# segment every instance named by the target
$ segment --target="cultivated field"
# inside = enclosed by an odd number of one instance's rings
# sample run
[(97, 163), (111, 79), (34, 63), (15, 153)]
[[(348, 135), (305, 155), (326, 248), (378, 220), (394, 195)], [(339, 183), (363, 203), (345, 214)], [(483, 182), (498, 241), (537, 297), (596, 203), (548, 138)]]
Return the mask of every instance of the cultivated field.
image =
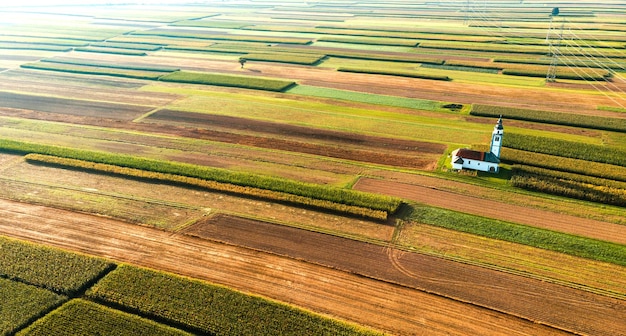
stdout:
[[(317, 1), (302, 2), (232, 0), (170, 5), (6, 6), (0, 9), (0, 292), (0, 335), (88, 334), (89, 329), (118, 334), (283, 335), (319, 334), (338, 335), (623, 335), (626, 326), (626, 9), (620, 1), (591, 2), (535, 1)], [(503, 147), (499, 174), (452, 170), (449, 154), (459, 147), (487, 151), (497, 117), (504, 118)], [(97, 316), (92, 325), (86, 316)]]

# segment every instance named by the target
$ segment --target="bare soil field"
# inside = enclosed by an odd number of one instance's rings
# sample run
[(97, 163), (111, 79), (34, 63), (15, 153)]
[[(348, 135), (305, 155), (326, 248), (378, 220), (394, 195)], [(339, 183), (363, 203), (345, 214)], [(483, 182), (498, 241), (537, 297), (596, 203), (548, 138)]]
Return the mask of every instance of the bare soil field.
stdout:
[[(558, 335), (567, 333), (516, 317), (408, 288), (304, 262), (243, 248), (96, 217), (43, 207), (0, 200), (0, 232), (4, 235), (62, 248), (171, 272), (226, 285), (247, 292), (254, 293), (343, 319), (402, 335), (464, 335), (469, 334), (492, 335)], [(582, 329), (597, 335), (613, 335), (623, 329), (626, 318), (623, 302), (611, 301), (613, 308), (608, 307), (594, 296), (590, 297), (584, 294), (567, 301), (554, 304), (567, 307), (565, 320), (578, 319)], [(533, 304), (529, 308), (539, 314), (548, 313)], [(514, 295), (511, 299), (513, 303), (519, 298)], [(510, 289), (500, 288), (506, 292)], [(577, 322), (572, 326), (578, 328)]]
[(621, 225), (577, 217), (524, 207), (447, 191), (440, 190), (436, 188), (413, 185), (398, 182), (384, 181), (366, 178), (362, 178), (355, 184), (354, 189), (369, 192), (391, 195), (404, 198), (429, 205), (516, 223), (553, 230), (622, 244), (626, 244), (626, 225)]
[(144, 106), (123, 104), (119, 104), (81, 100), (50, 97), (4, 92), (0, 92), (0, 108), (16, 109), (38, 111), (57, 114), (96, 117), (103, 117), (124, 120), (131, 120), (151, 110), (153, 108)]

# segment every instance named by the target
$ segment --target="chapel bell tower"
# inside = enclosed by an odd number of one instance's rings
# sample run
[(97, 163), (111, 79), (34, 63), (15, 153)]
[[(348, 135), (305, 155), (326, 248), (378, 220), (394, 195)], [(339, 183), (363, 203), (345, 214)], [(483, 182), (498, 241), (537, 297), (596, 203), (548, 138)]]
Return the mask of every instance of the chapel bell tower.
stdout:
[(490, 152), (496, 156), (498, 159), (500, 156), (501, 148), (502, 148), (503, 126), (502, 121), (502, 117), (501, 115), (497, 122), (492, 133), (492, 138), (490, 146)]

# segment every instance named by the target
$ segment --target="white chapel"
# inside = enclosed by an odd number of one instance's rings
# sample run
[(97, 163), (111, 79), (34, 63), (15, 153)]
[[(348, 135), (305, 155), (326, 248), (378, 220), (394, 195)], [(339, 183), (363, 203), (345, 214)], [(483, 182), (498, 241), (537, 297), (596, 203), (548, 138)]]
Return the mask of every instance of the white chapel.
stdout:
[(499, 171), (500, 154), (502, 146), (503, 129), (502, 118), (501, 115), (496, 124), (492, 133), (492, 137), (489, 152), (482, 152), (464, 148), (457, 149), (451, 153), (452, 159), (452, 167), (457, 170), (466, 169), (496, 173)]

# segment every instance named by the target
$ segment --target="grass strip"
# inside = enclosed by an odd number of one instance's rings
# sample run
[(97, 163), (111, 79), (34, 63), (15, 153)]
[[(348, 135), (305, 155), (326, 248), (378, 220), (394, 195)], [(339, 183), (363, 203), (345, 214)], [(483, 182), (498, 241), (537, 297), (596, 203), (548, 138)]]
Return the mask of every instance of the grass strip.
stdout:
[(97, 258), (80, 255), (16, 240), (0, 237), (0, 277), (14, 280), (48, 289), (55, 292), (69, 295), (73, 295), (83, 290), (104, 273), (112, 268), (113, 264)]
[(0, 151), (28, 154), (33, 153), (94, 162), (161, 173), (186, 176), (194, 178), (274, 191), (305, 197), (378, 210), (394, 213), (401, 204), (401, 200), (396, 198), (360, 192), (353, 190), (320, 185), (261, 175), (228, 171), (230, 170), (181, 163), (143, 158), (135, 156), (100, 152), (81, 150), (71, 148), (23, 142), (6, 139), (0, 139)]
[(448, 65), (446, 61), (446, 64), (442, 65), (432, 64), (422, 64), (421, 67), (426, 68), (440, 69), (442, 70), (461, 71), (474, 72), (483, 73), (498, 74), (500, 70), (492, 68), (461, 65)]
[(626, 267), (626, 246), (609, 242), (538, 228), (491, 219), (444, 209), (420, 205), (415, 205), (409, 214), (409, 219), (425, 224), (468, 233), (490, 238), (521, 244), (584, 258), (610, 263)]
[(221, 286), (164, 273), (126, 265), (122, 265), (109, 274), (87, 292), (88, 296), (98, 301), (125, 307), (149, 316), (178, 324), (197, 331), (213, 335), (380, 335), (378, 333), (324, 317), (304, 310), (256, 296), (249, 295)]
[[(574, 71), (570, 70), (565, 70), (558, 68), (556, 74), (556, 78), (563, 79), (583, 80), (600, 81), (606, 81), (611, 75), (611, 73), (605, 70), (578, 70)], [(507, 69), (502, 70), (502, 74), (507, 75), (517, 76), (538, 77), (545, 77), (547, 72), (543, 70), (537, 70)]]
[(574, 113), (564, 113), (544, 111), (516, 108), (497, 106), (493, 105), (473, 104), (472, 106), (471, 115), (487, 117), (497, 117), (501, 116), (507, 119), (512, 119), (536, 122), (561, 125), (587, 128), (620, 132), (626, 132), (626, 119), (611, 118), (595, 116), (572, 114)]
[(157, 335), (168, 336), (182, 336), (191, 334), (138, 316), (123, 312), (81, 299), (75, 299), (65, 304), (31, 325), (17, 334), (21, 336), (53, 335), (60, 336), (87, 336), (94, 335), (143, 336)]
[(283, 92), (296, 84), (294, 81), (248, 76), (241, 76), (224, 74), (181, 71), (177, 71), (167, 75), (160, 77), (160, 81), (174, 82), (209, 85), (235, 87), (262, 90), (279, 92)]
[(361, 73), (370, 74), (387, 75), (405, 77), (425, 79), (433, 80), (448, 81), (452, 80), (450, 77), (442, 75), (434, 75), (422, 74), (418, 72), (414, 71), (383, 70), (381, 69), (371, 69), (355, 68), (341, 67), (336, 70), (342, 72)]
[(85, 66), (72, 64), (65, 64), (45, 62), (38, 62), (36, 63), (29, 63), (20, 65), (23, 68), (41, 70), (57, 71), (71, 73), (97, 75), (102, 75), (120, 77), (140, 79), (156, 80), (164, 74), (161, 72), (156, 72), (122, 69), (117, 69), (106, 67)]
[(621, 206), (626, 206), (626, 183), (602, 179), (581, 175), (559, 172), (540, 168), (523, 166), (513, 166), (513, 175), (510, 182), (513, 186), (529, 190), (599, 203)]
[(607, 106), (598, 106), (597, 109), (600, 110), (615, 112), (626, 113), (626, 108), (617, 107)]
[(14, 281), (4, 279), (0, 277), (0, 335), (12, 335), (17, 331), (23, 328), (39, 318), (55, 307), (64, 302), (67, 298), (44, 289)]
[(232, 184), (206, 180), (178, 175), (153, 172), (142, 170), (86, 161), (36, 154), (28, 154), (25, 159), (30, 162), (41, 163), (58, 166), (76, 168), (108, 174), (113, 174), (172, 183), (178, 183), (205, 188), (213, 190), (262, 198), (274, 201), (285, 202), (355, 215), (380, 220), (387, 220), (387, 213), (384, 211), (355, 206), (348, 205), (279, 192), (249, 187), (239, 186)]
[(621, 148), (609, 147), (551, 138), (536, 136), (516, 134), (517, 133), (509, 133), (503, 138), (503, 143), (505, 147), (534, 152), (589, 161), (604, 163), (626, 167), (626, 150)]

